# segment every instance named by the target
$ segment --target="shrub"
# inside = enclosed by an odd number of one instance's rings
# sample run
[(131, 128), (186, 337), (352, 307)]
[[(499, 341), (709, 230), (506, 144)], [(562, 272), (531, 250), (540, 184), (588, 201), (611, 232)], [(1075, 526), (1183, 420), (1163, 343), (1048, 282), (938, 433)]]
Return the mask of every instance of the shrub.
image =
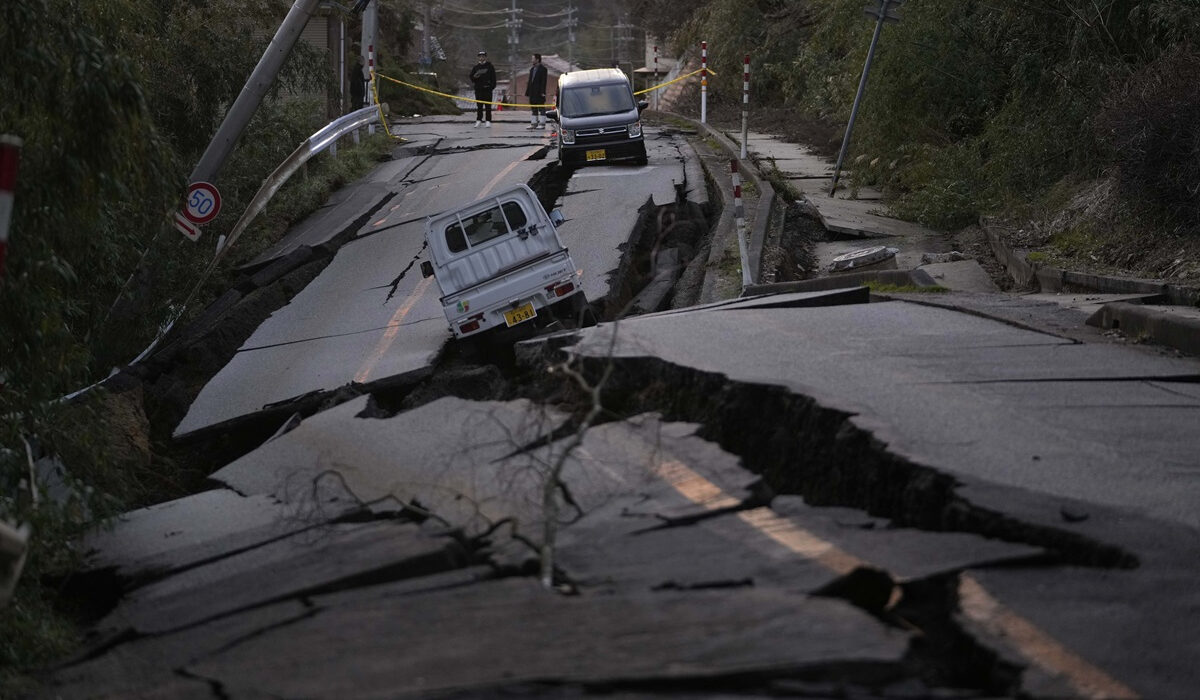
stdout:
[(1108, 96), (1096, 124), (1096, 132), (1117, 172), (1120, 193), (1140, 211), (1171, 226), (1195, 232), (1200, 230), (1200, 84), (1195, 77), (1200, 74), (1200, 54), (1190, 47), (1179, 47), (1135, 72)]

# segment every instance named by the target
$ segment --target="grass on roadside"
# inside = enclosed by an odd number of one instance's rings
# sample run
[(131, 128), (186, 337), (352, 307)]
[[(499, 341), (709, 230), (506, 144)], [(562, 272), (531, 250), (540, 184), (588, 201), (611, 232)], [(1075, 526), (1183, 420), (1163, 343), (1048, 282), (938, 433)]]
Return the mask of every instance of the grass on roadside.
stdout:
[(347, 138), (335, 157), (327, 151), (310, 161), (281, 188), (263, 212), (250, 226), (240, 240), (234, 257), (239, 264), (249, 261), (282, 239), (289, 228), (323, 206), (333, 192), (365, 175), (382, 160), (386, 160), (398, 143), (380, 131), (373, 135), (364, 136), (359, 145), (355, 146)]
[[(75, 541), (84, 528), (104, 522), (85, 523), (74, 506), (56, 507), (46, 499), (34, 513), (29, 563), (9, 606), (0, 612), (0, 698), (30, 695), (38, 686), (31, 674), (70, 653), (82, 640), (81, 621), (75, 602), (65, 597), (61, 586), (81, 565)], [(45, 422), (63, 427), (45, 441), (62, 458), (73, 478), (72, 488), (79, 491), (78, 502), (89, 501), (94, 519), (187, 495), (199, 480), (168, 455), (157, 454), (162, 446), (143, 444), (141, 452), (119, 451), (113, 444), (132, 434), (145, 435), (145, 429), (129, 424), (140, 411), (125, 405), (127, 393), (117, 399), (103, 391), (93, 391), (76, 403), (55, 408), (60, 417)], [(391, 153), (397, 143), (382, 133), (364, 139), (358, 146), (342, 145), (336, 159), (326, 153), (310, 162), (306, 173), (293, 176), (246, 232), (234, 254), (208, 282), (190, 311), (194, 314), (222, 293), (236, 276), (233, 268), (277, 243), (293, 225), (321, 207), (335, 190), (362, 177)], [(103, 512), (96, 511), (95, 504), (103, 503)]]

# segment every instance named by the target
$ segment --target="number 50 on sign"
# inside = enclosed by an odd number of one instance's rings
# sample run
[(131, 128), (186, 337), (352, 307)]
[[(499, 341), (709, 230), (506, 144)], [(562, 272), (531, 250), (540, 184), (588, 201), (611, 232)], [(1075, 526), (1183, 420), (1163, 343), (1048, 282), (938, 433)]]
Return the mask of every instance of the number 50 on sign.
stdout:
[(205, 224), (213, 220), (219, 212), (221, 207), (221, 197), (215, 186), (207, 182), (197, 182), (190, 185), (186, 196), (184, 212), (187, 219), (197, 225)]

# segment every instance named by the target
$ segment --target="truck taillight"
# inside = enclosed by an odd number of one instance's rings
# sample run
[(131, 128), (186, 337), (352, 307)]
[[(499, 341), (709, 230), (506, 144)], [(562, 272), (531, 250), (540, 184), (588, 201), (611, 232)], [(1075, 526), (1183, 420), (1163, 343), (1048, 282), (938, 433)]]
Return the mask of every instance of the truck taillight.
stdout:
[(557, 297), (561, 297), (571, 293), (576, 289), (572, 282), (566, 282), (564, 283), (557, 283), (553, 285), (548, 285), (546, 288), (547, 293), (552, 293)]
[(459, 325), (459, 332), (463, 334), (468, 334), (474, 332), (480, 328), (484, 315), (485, 314), (480, 313), (469, 317), (467, 321)]

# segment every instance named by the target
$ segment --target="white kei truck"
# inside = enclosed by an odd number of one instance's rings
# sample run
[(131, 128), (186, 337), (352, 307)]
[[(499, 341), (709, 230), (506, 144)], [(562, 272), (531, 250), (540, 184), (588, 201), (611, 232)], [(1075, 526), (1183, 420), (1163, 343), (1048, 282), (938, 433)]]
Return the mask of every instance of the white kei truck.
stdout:
[(519, 185), (458, 208), (433, 215), (426, 220), (426, 241), (430, 259), (420, 264), (424, 277), (434, 276), (441, 292), (441, 305), (455, 337), (462, 339), (487, 333), (489, 337), (502, 336), (508, 328), (519, 334), (556, 323), (571, 324), (591, 313), (581, 287), (581, 274), (556, 231), (564, 220), (558, 209), (548, 215), (530, 187)]

